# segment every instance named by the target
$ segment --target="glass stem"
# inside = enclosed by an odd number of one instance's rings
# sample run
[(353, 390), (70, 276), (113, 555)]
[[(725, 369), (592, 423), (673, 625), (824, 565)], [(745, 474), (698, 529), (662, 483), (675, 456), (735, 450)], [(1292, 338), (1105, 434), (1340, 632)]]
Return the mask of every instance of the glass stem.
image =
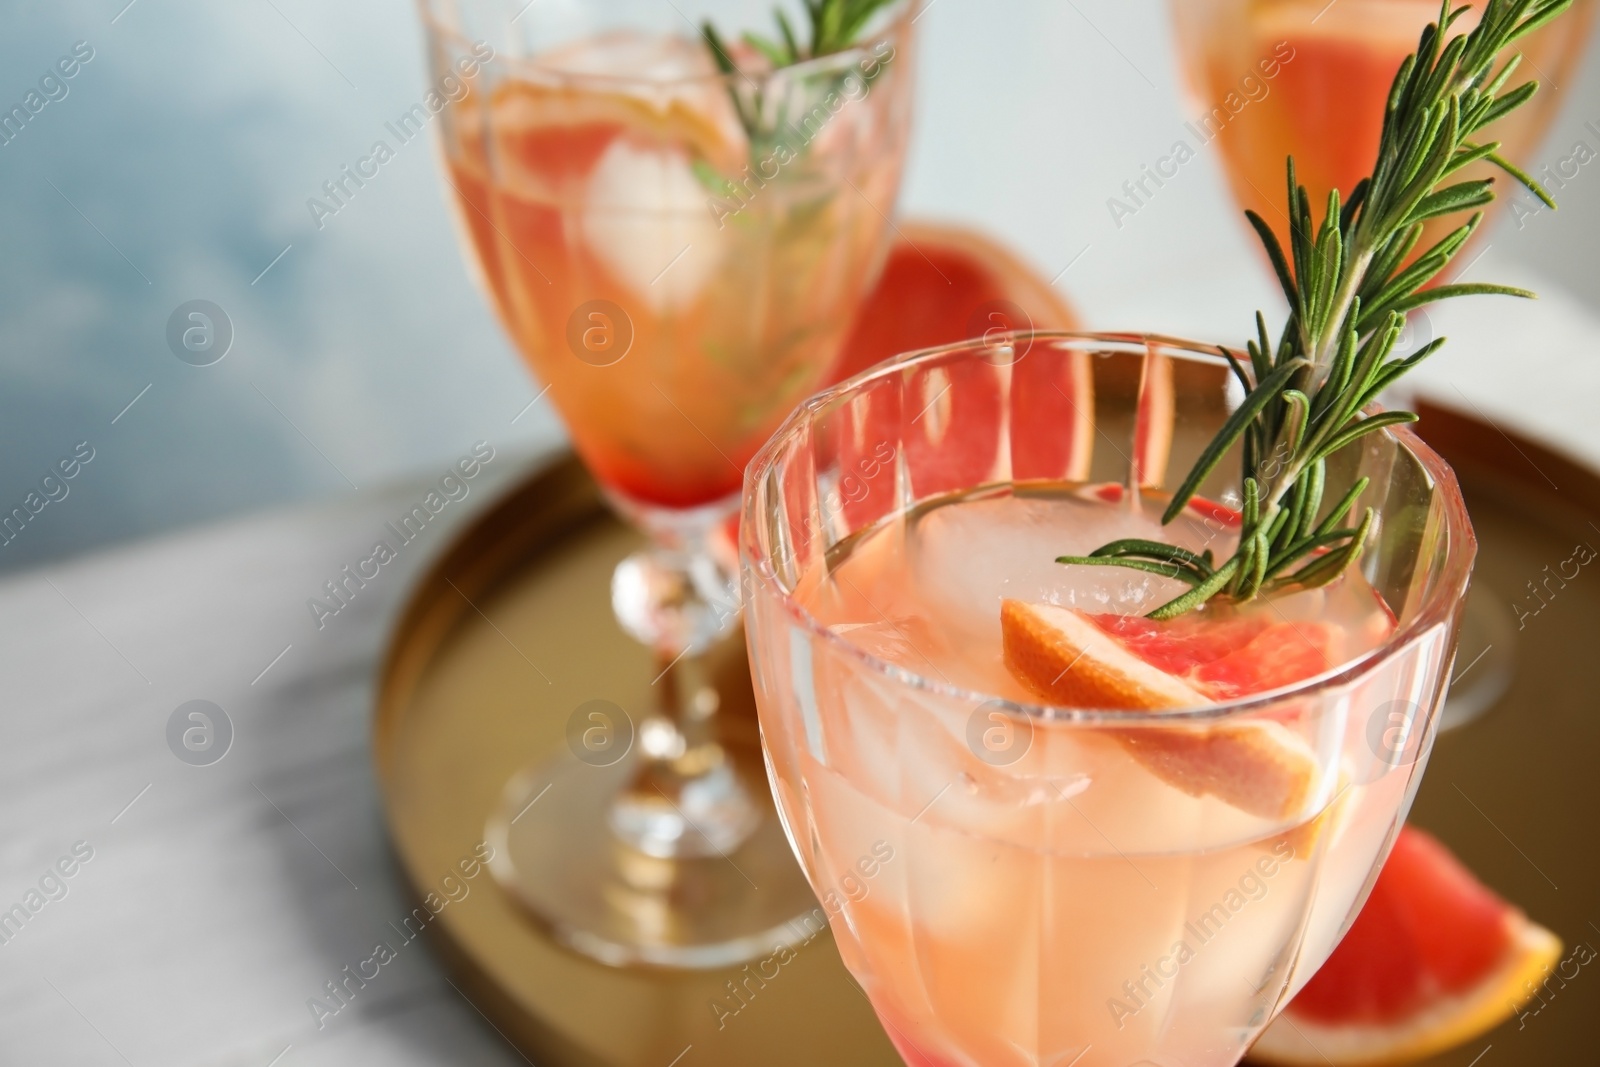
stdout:
[(739, 588), (733, 560), (715, 549), (716, 538), (735, 506), (731, 503), (686, 511), (642, 507), (617, 499), (617, 507), (649, 535), (651, 544), (620, 562), (612, 578), (613, 610), (624, 629), (654, 651), (657, 667), (652, 689), (654, 706), (637, 733), (640, 757), (632, 779), (613, 804), (608, 822), (620, 839), (645, 854), (664, 859), (693, 858), (729, 853), (749, 837), (761, 820), (760, 808), (720, 739), (716, 717), (721, 697), (706, 675), (704, 656), (739, 620)]

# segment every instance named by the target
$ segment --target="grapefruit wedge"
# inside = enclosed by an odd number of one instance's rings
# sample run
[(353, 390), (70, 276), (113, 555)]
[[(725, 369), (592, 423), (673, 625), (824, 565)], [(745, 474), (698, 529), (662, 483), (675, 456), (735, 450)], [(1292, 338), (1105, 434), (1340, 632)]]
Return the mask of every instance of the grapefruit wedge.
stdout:
[(1073, 330), (1080, 326), (1070, 304), (1026, 262), (990, 237), (958, 226), (911, 220), (900, 223), (880, 277), (857, 317), (841, 353), (838, 375), (841, 380), (900, 353), (963, 341), (992, 328)]
[[(864, 491), (887, 459), (903, 449), (920, 497), (992, 481), (1002, 457), (1001, 442), (1007, 442), (1006, 475), (1015, 480), (1083, 481), (1089, 476), (1095, 434), (1093, 376), (1089, 353), (1079, 350), (1066, 358), (1043, 356), (1021, 343), (1010, 354), (997, 346), (995, 358), (957, 362), (907, 372), (894, 389), (867, 390), (852, 403), (838, 441), (838, 467), (851, 474), (857, 494), (844, 493), (843, 509), (853, 529), (883, 517), (894, 504), (893, 493)], [(859, 310), (832, 374), (837, 380), (853, 375), (898, 354), (954, 343), (1008, 329), (1075, 329), (1079, 322), (1069, 303), (1024, 261), (994, 239), (960, 227), (916, 221), (900, 222), (879, 279)]]
[[(537, 69), (530, 78), (506, 80), (493, 90), (490, 106), (508, 182), (531, 181), (559, 193), (561, 181), (585, 180), (603, 154), (619, 136), (662, 150), (695, 154), (723, 173), (736, 174), (746, 159), (746, 139), (725, 91), (695, 80), (694, 75), (709, 77), (715, 69), (700, 45), (664, 44), (636, 34), (621, 32), (545, 52), (538, 67), (559, 73), (552, 75)], [(602, 71), (622, 67), (635, 70), (679, 69), (690, 77), (670, 88), (645, 93), (622, 79), (612, 79), (609, 92)], [(574, 84), (567, 75), (590, 76), (596, 80)]]
[(1329, 959), (1259, 1039), (1249, 1055), (1252, 1062), (1285, 1065), (1386, 1065), (1413, 1062), (1475, 1038), (1518, 1012), (1561, 955), (1562, 941), (1485, 887), (1439, 842), (1419, 829), (1404, 827), (1360, 914)]
[[(1005, 600), (1000, 611), (1006, 665), (1023, 684), (1046, 701), (1066, 707), (1123, 710), (1201, 708), (1218, 700), (1261, 692), (1319, 673), (1328, 666), (1328, 634), (1324, 628), (1249, 617), (1200, 620), (1186, 617), (1167, 623), (1123, 616), (1095, 616), (1054, 605)], [(1300, 737), (1279, 722), (1258, 720), (1113, 731), (1134, 757), (1164, 781), (1194, 796), (1214, 796), (1250, 814), (1279, 821), (1303, 811), (1317, 780), (1317, 757)]]

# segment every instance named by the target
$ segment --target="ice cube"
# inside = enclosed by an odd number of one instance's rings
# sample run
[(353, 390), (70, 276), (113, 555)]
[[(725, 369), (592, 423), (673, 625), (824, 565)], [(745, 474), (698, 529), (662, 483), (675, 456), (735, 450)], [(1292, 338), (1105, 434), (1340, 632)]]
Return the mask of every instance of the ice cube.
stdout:
[(908, 615), (873, 622), (836, 625), (834, 631), (861, 650), (919, 675), (927, 675), (937, 670), (935, 665), (947, 657), (948, 651), (938, 630), (924, 617)]
[(694, 175), (688, 153), (676, 147), (644, 145), (623, 137), (613, 141), (597, 164), (587, 185), (582, 212), (582, 232), (587, 243), (621, 282), (657, 311), (686, 306), (698, 296), (719, 263), (718, 228), (706, 206), (707, 190)]
[[(616, 131), (575, 190), (582, 238), (620, 283), (657, 312), (687, 306), (701, 293), (722, 259), (707, 185), (695, 174), (697, 166), (730, 173), (748, 157), (745, 135), (724, 82), (702, 41), (679, 36), (624, 31), (599, 35), (540, 53), (536, 67), (574, 78), (532, 93), (524, 126), (569, 125)], [(560, 191), (564, 200), (575, 191)]]
[(1065, 565), (1054, 562), (1060, 555), (1085, 555), (1109, 541), (1132, 536), (1166, 541), (1170, 538), (1152, 518), (1123, 506), (1081, 501), (1007, 496), (938, 508), (921, 518), (914, 545), (912, 565), (917, 587), (942, 622), (980, 637), (997, 629), (1000, 603), (1005, 598), (1051, 603), (1093, 612), (1132, 613), (1146, 611), (1188, 588), (1176, 580), (1122, 568)]
[(707, 48), (701, 41), (680, 36), (650, 33), (633, 30), (618, 30), (585, 38), (541, 52), (536, 59), (540, 67), (569, 74), (592, 75), (666, 83), (683, 81), (716, 74), (716, 68)]

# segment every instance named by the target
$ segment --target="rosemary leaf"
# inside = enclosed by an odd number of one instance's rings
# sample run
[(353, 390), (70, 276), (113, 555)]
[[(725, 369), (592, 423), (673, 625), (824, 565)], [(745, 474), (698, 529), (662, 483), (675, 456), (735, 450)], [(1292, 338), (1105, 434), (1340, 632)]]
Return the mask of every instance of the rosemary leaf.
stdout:
[[(1370, 484), (1361, 477), (1319, 521), (1329, 458), (1368, 435), (1417, 419), (1410, 411), (1367, 413), (1375, 397), (1444, 344), (1437, 338), (1405, 358), (1391, 358), (1409, 311), (1436, 301), (1470, 295), (1534, 296), (1525, 290), (1487, 283), (1459, 283), (1423, 288), (1445, 270), (1477, 230), (1483, 208), (1495, 198), (1492, 178), (1446, 182), (1471, 164), (1490, 163), (1554, 208), (1554, 200), (1529, 174), (1501, 155), (1499, 142), (1473, 140), (1480, 130), (1516, 111), (1539, 90), (1535, 81), (1507, 88), (1519, 66), (1509, 47), (1564, 14), (1574, 0), (1484, 0), (1474, 29), (1458, 33), (1453, 26), (1470, 8), (1443, 2), (1437, 19), (1420, 34), (1416, 51), (1401, 64), (1389, 88), (1374, 169), (1344, 198), (1330, 191), (1319, 222), (1290, 157), (1285, 169), (1289, 245), (1253, 210), (1245, 216), (1263, 243), (1289, 310), (1276, 345), (1258, 311), (1255, 338), (1246, 343), (1250, 367), (1226, 347), (1218, 347), (1246, 391), (1244, 399), (1201, 453), (1164, 511), (1162, 522), (1173, 522), (1235, 444), (1241, 443), (1243, 503), (1237, 549), (1221, 563), (1148, 540), (1116, 542), (1086, 557), (1062, 557), (1063, 564), (1128, 566), (1187, 574), (1194, 588), (1150, 613), (1153, 619), (1174, 618), (1218, 596), (1237, 601), (1283, 589), (1312, 587), (1333, 581), (1358, 558), (1378, 516), (1370, 506), (1355, 529), (1341, 525)], [(1472, 214), (1419, 256), (1415, 254), (1426, 221)], [(814, 19), (825, 6), (853, 0), (804, 0)]]
[(1164, 514), (1163, 523), (1170, 522), (1182, 511), (1199, 487), (1241, 435), (1250, 421), (1274, 399), (1298, 369), (1309, 364), (1304, 359), (1295, 359), (1279, 367), (1247, 396), (1245, 401), (1231, 416), (1223, 428), (1208, 446), (1174, 496)]
[(1064, 556), (1058, 557), (1057, 562), (1068, 564), (1093, 564), (1133, 569), (1183, 581), (1192, 586), (1198, 586), (1211, 576), (1174, 564), (1127, 557), (1080, 557)]

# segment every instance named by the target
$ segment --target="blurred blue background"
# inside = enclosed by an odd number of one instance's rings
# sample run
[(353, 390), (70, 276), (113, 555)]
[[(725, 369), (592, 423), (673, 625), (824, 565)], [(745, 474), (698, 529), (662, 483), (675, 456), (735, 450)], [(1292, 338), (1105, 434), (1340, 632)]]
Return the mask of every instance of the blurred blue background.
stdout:
[[(319, 231), (305, 203), (422, 94), (427, 81), (415, 8), (398, 0), (236, 0), (69, 0), (8, 8), (0, 45), (0, 112), (16, 106), (79, 40), (95, 55), (0, 151), (0, 513), (20, 504), (59, 459), (87, 440), (96, 457), (0, 554), (4, 571), (231, 513), (376, 486), (448, 463), (477, 438), (525, 455), (555, 447), (562, 431), (547, 403), (523, 411), (538, 390), (499, 331), (460, 257), (432, 142), (413, 141)], [(1010, 242), (1077, 301), (1090, 325), (1147, 328), (1231, 338), (1248, 328), (1251, 304), (1272, 307), (1272, 291), (1208, 156), (1119, 229), (1105, 201), (1170, 146), (1197, 105), (1184, 99), (1163, 4), (1150, 0), (1016, 0), (1001, 7), (969, 0), (933, 0), (918, 26), (925, 33), (917, 130), (901, 210), (982, 224)], [(1600, 295), (1592, 248), (1600, 207), (1600, 167), (1586, 167), (1562, 194), (1561, 215), (1499, 222), (1483, 262), (1544, 287), (1583, 340)], [(178, 305), (200, 298), (221, 306), (236, 332), (226, 359), (202, 368), (178, 360), (166, 343), (167, 320)], [(1590, 65), (1565, 91), (1568, 106), (1536, 166), (1565, 156), (1579, 137), (1600, 148), (1600, 85)]]

